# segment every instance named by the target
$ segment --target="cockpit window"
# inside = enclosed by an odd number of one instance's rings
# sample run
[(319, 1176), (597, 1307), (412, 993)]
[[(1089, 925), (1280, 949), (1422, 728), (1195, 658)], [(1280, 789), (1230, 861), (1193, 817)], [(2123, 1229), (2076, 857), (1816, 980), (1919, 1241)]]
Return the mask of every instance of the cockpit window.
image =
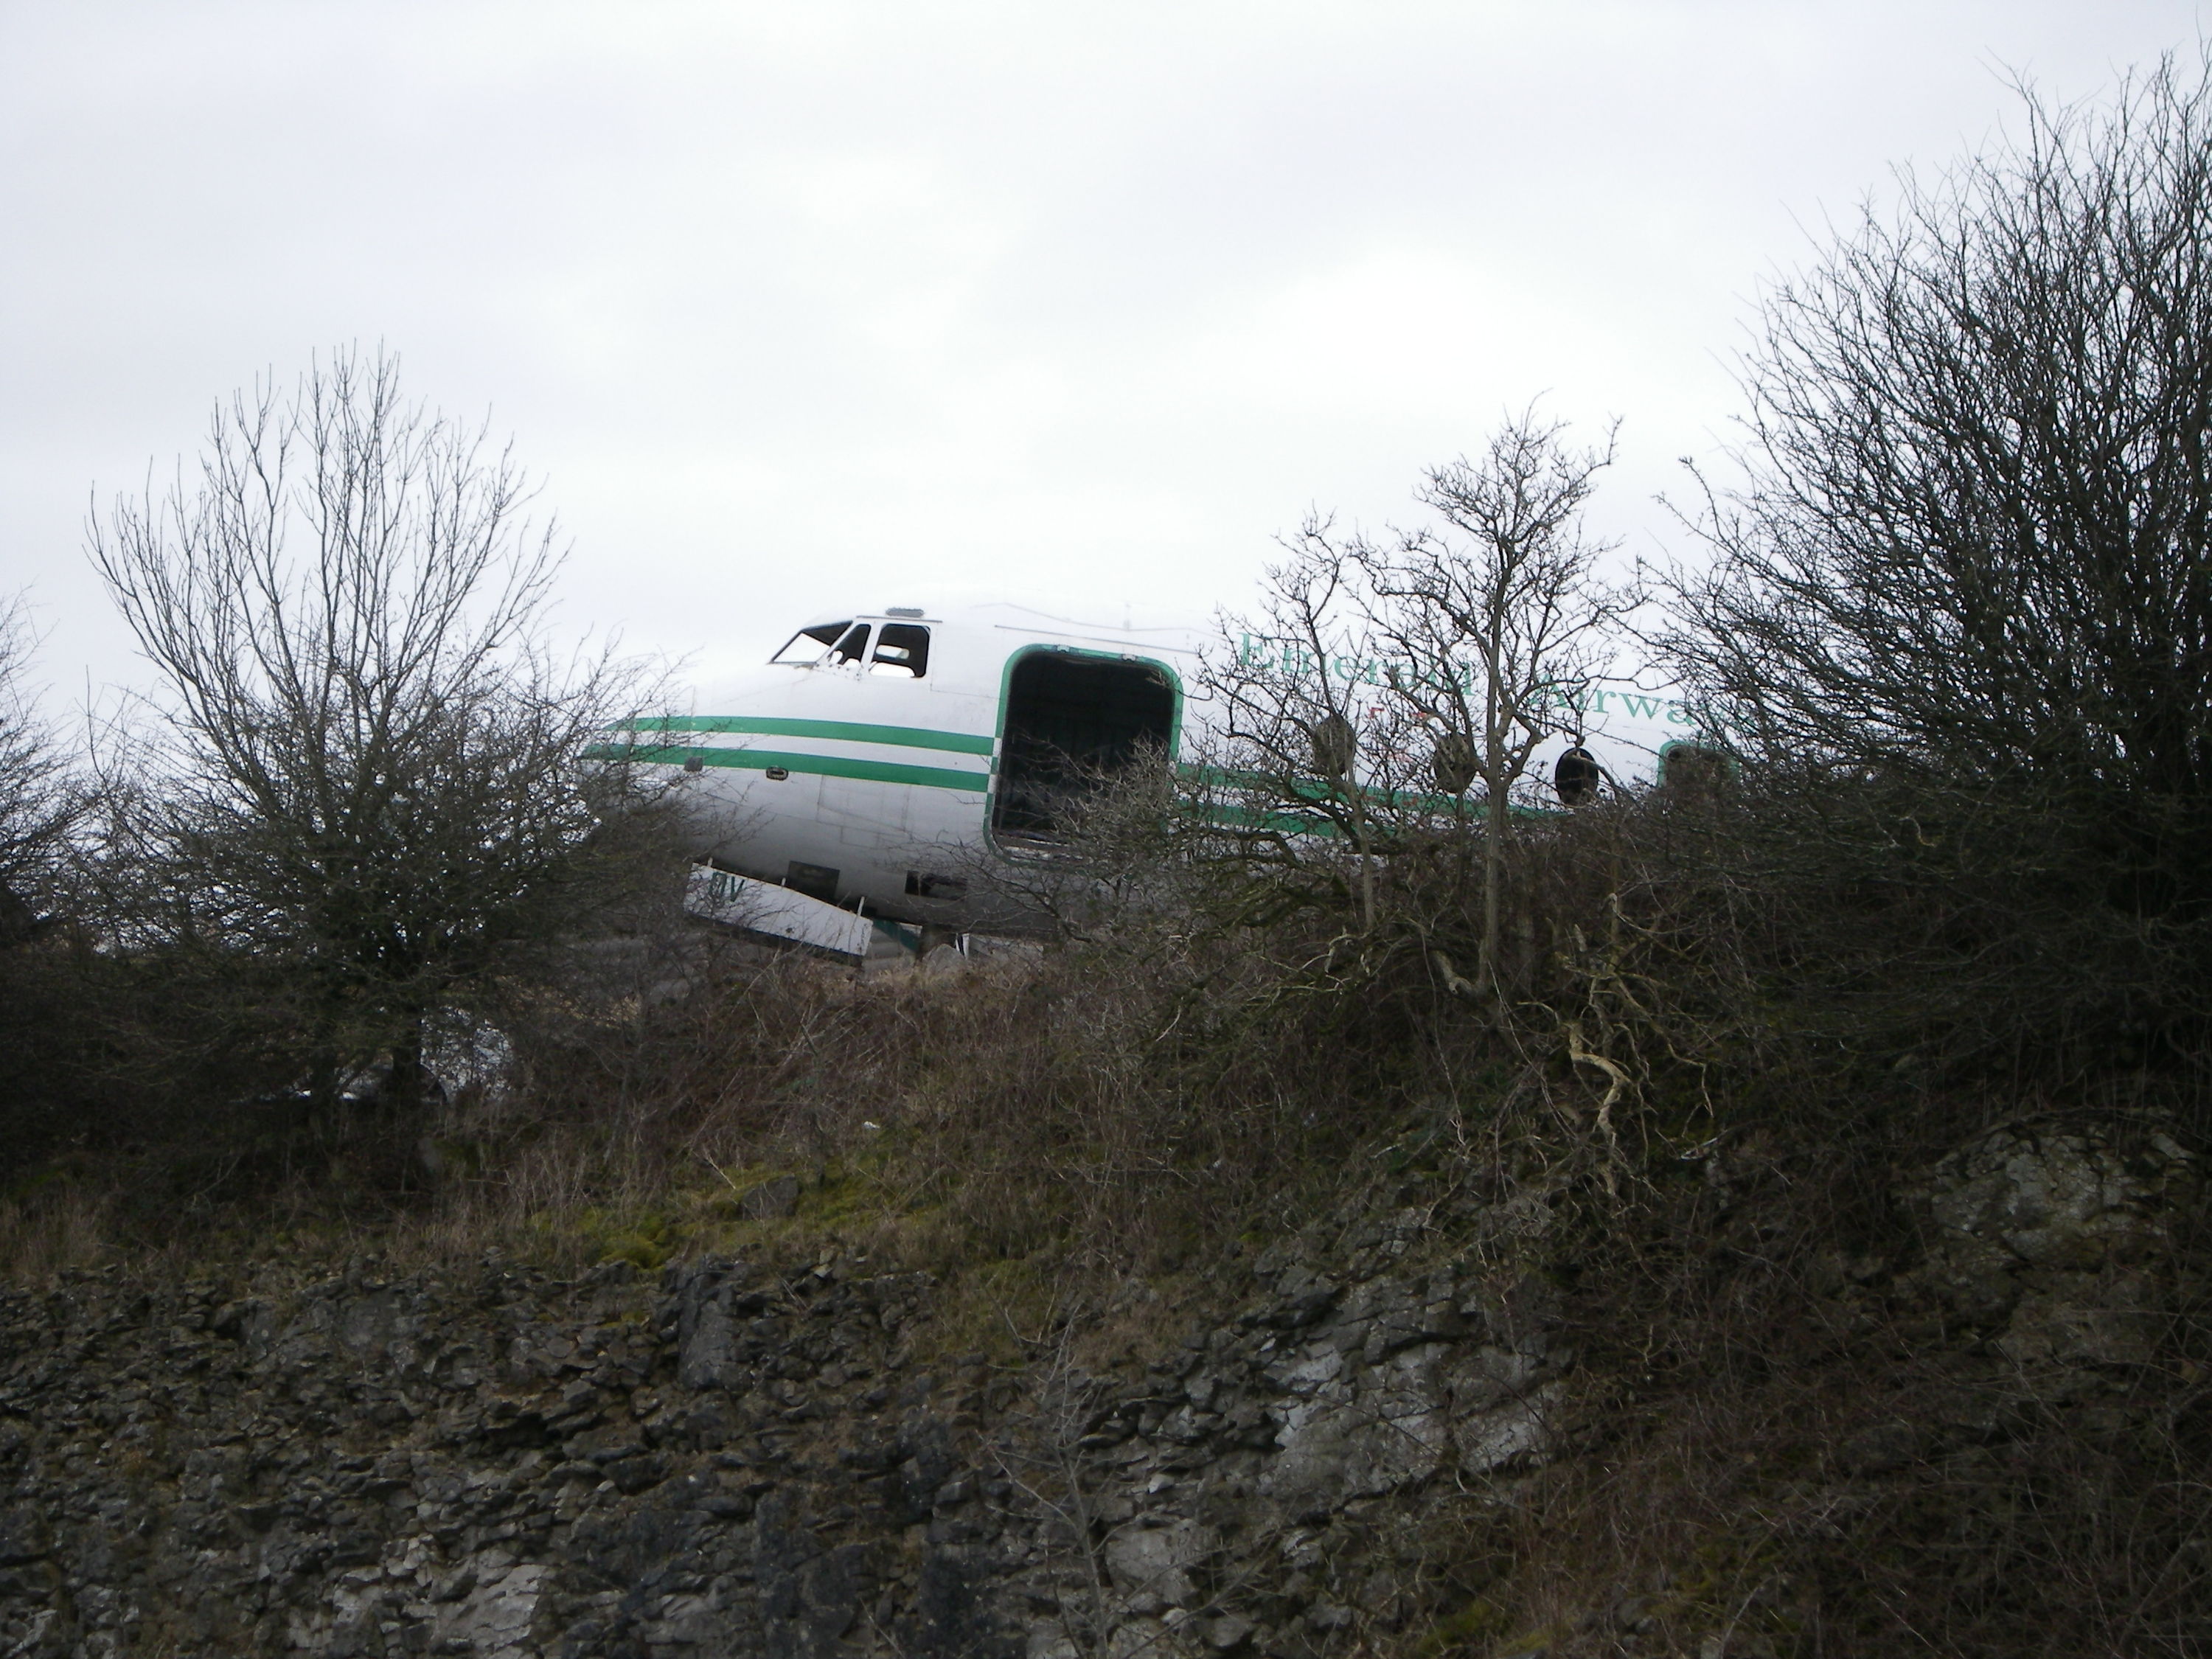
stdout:
[(930, 637), (928, 628), (908, 623), (887, 623), (881, 628), (870, 665), (870, 673), (921, 678), (927, 674)]
[(834, 646), (852, 625), (848, 620), (823, 623), (801, 630), (775, 654), (770, 662), (775, 664), (812, 665), (822, 659), (827, 647)]
[[(903, 623), (872, 623), (866, 621), (841, 620), (817, 624), (799, 631), (770, 660), (774, 665), (861, 668), (873, 674), (918, 678), (927, 674), (931, 630), (926, 626)], [(875, 649), (869, 650), (872, 633)]]
[(770, 659), (773, 664), (806, 665), (842, 665), (860, 659), (866, 653), (869, 632), (868, 624), (837, 620), (802, 629)]

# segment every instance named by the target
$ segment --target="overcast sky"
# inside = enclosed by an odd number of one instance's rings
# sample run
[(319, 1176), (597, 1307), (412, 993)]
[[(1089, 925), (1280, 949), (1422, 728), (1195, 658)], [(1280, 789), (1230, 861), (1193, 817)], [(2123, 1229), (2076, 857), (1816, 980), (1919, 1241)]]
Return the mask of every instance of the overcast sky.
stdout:
[(561, 615), (716, 673), (766, 653), (799, 618), (838, 608), (1003, 597), (1114, 621), (1186, 619), (1246, 601), (1275, 535), (1316, 506), (1364, 525), (1407, 519), (1419, 469), (1477, 447), (1503, 411), (1534, 399), (1590, 431), (1619, 416), (1623, 447), (1597, 514), (1633, 551), (1664, 552), (1677, 456), (1714, 454), (1738, 404), (1729, 371), (1761, 280), (1796, 264), (1901, 161), (1937, 167), (2017, 123), (2011, 73), (2076, 98), (2199, 34), (2194, 0), (1912, 0), (1455, 3), (938, 3), (932, 0), (555, 3), (0, 0), (0, 591), (29, 590), (57, 704), (145, 675), (82, 556), (86, 507), (195, 451), (216, 396), (346, 341), (395, 350), (411, 392), (509, 434), (574, 538)]

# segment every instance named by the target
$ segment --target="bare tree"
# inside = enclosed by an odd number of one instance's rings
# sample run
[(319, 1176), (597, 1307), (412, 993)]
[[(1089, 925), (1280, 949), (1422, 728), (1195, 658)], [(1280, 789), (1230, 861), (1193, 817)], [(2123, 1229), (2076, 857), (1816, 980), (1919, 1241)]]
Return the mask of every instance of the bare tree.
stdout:
[(442, 998), (492, 975), (519, 942), (544, 937), (566, 907), (588, 902), (590, 878), (634, 790), (619, 764), (586, 764), (586, 750), (647, 695), (635, 669), (607, 654), (563, 654), (549, 640), (544, 613), (562, 552), (554, 526), (530, 520), (531, 487), (508, 453), (490, 448), (485, 434), (402, 400), (394, 359), (341, 352), (282, 394), (267, 382), (218, 406), (197, 473), (93, 517), (90, 555), (162, 681), (156, 786), (142, 794), (137, 830), (170, 893), (173, 931), (291, 962), (310, 987), (319, 1080), (377, 1053), (388, 1055), (398, 1098), (422, 1090), (424, 1024)]
[(27, 683), (35, 636), (21, 599), (0, 605), (0, 945), (20, 941), (38, 928), (70, 829), (81, 817), (82, 798), (39, 711), (33, 690)]
[(1609, 665), (1616, 644), (1610, 629), (1639, 599), (1634, 591), (1600, 580), (1596, 562), (1608, 547), (1585, 536), (1580, 521), (1597, 475), (1613, 458), (1612, 434), (1602, 450), (1577, 451), (1564, 444), (1564, 423), (1540, 423), (1531, 410), (1500, 427), (1478, 464), (1462, 459), (1430, 471), (1419, 497), (1443, 520), (1448, 531), (1405, 532), (1389, 550), (1362, 550), (1373, 594), (1372, 626), (1389, 653), (1393, 691), (1436, 737), (1432, 774), (1441, 788), (1473, 772), (1485, 787), (1483, 933), (1479, 979), (1497, 996), (1504, 871), (1512, 834), (1515, 798), (1538, 744), (1573, 721), (1588, 686)]
[[(2092, 994), (2080, 1023), (2103, 1027), (2115, 1012), (2081, 953), (2112, 949), (2166, 961), (2121, 1000), (2205, 1003), (2199, 969), (2212, 901), (2212, 80), (2166, 60), (2103, 107), (2058, 107), (2027, 92), (2022, 137), (1927, 182), (1903, 175), (1893, 210), (1869, 209), (1807, 272), (1772, 289), (1744, 377), (1752, 407), (1741, 483), (1711, 494), (1698, 522), (1716, 556), (1709, 569), (1678, 577), (1679, 624), (1668, 643), (1682, 675), (1745, 751), (1782, 770), (1822, 765), (1883, 795), (1864, 836), (1892, 879), (1938, 864), (1953, 892), (1979, 885), (1983, 921), (1945, 948), (1980, 969), (1995, 958), (1997, 933), (2027, 921), (2060, 930), (2010, 952), (2060, 1001)], [(2017, 978), (1978, 990), (2044, 1022), (2054, 1005)]]
[[(1481, 887), (1478, 981), (1497, 997), (1507, 866), (1532, 755), (1544, 739), (1577, 727), (1584, 696), (1617, 648), (1611, 630), (1638, 595), (1601, 580), (1597, 565), (1607, 547), (1583, 533), (1581, 516), (1612, 447), (1583, 452), (1565, 444), (1564, 427), (1527, 414), (1504, 422), (1480, 456), (1431, 469), (1417, 495), (1439, 522), (1377, 538), (1338, 535), (1327, 520), (1310, 519), (1268, 574), (1260, 614), (1226, 624), (1242, 642), (1209, 664), (1205, 685), (1219, 714), (1223, 752), (1214, 774), (1246, 785), (1229, 818), (1242, 856), (1301, 870), (1344, 868), (1364, 928), (1376, 925), (1376, 865), (1413, 839), (1433, 842), (1440, 827), (1480, 849)], [(1316, 854), (1313, 830), (1323, 826), (1350, 861)]]

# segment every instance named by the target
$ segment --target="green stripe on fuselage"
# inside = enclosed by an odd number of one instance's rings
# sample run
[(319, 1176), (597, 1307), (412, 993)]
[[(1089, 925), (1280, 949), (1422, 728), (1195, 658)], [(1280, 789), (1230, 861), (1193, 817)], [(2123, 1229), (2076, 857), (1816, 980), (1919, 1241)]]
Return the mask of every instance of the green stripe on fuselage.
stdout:
[(586, 758), (683, 766), (696, 759), (703, 767), (760, 770), (781, 769), (789, 772), (982, 793), (989, 789), (990, 774), (831, 756), (752, 749), (606, 744), (587, 750)]
[(668, 733), (718, 732), (812, 738), (989, 756), (994, 747), (993, 737), (926, 728), (781, 717), (688, 716), (639, 719), (630, 723), (629, 730)]

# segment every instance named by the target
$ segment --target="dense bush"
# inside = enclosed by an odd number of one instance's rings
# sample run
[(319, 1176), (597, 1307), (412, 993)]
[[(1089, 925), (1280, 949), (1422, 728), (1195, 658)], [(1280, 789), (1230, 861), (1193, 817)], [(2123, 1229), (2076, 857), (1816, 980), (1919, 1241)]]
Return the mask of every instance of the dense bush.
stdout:
[(1879, 971), (1926, 1006), (1921, 1040), (1996, 1066), (2199, 1065), (2212, 1012), (2212, 80), (2167, 61), (2101, 109), (2026, 102), (2026, 135), (1934, 179), (1901, 179), (1894, 210), (1876, 212), (1766, 296), (1744, 377), (1752, 407), (1740, 483), (1717, 493), (1698, 525), (1714, 558), (1677, 582), (1670, 650), (1706, 708), (1759, 769), (1769, 860), (1786, 859), (1785, 838), (1830, 867), (1828, 890), (1898, 947)]

